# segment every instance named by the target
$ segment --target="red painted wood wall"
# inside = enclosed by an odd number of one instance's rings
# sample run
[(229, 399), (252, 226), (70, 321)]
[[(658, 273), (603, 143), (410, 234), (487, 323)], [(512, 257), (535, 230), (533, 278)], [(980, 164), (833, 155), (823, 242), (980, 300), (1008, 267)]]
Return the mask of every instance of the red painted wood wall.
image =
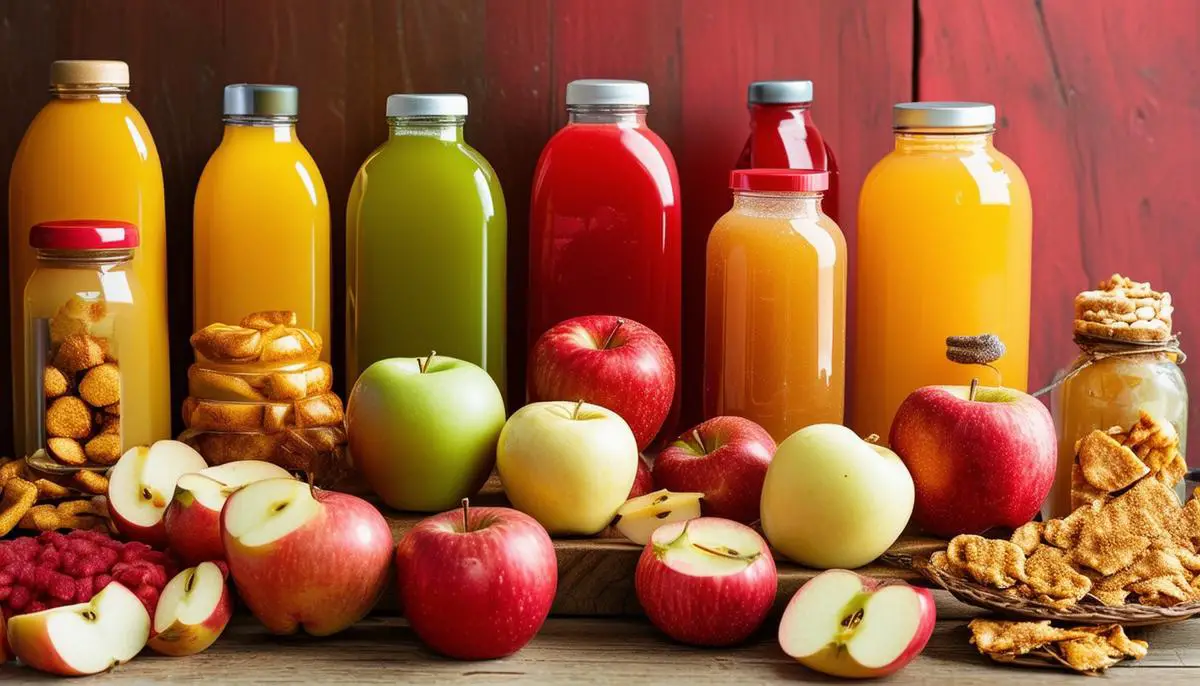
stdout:
[[(342, 281), (343, 205), (356, 167), (385, 135), (383, 103), (389, 92), (458, 91), (472, 99), (466, 136), (496, 167), (509, 202), (512, 274), (524, 275), (529, 184), (540, 147), (564, 119), (564, 84), (575, 78), (601, 76), (645, 80), (653, 91), (650, 124), (668, 141), (680, 166), (685, 218), (685, 292), (692, 298), (703, 289), (703, 234), (730, 203), (725, 178), (746, 134), (745, 85), (756, 78), (810, 78), (816, 83), (816, 118), (842, 164), (842, 226), (853, 229), (857, 191), (868, 168), (890, 148), (890, 104), (911, 99), (978, 99), (997, 103), (1001, 118), (996, 144), (1021, 163), (1033, 188), (1035, 208), (1034, 321), (1031, 386), (1039, 386), (1071, 358), (1071, 295), (1115, 270), (1174, 290), (1178, 303), (1177, 330), (1200, 333), (1200, 289), (1190, 269), (1200, 262), (1200, 208), (1193, 171), (1200, 150), (1199, 3), (1186, 0), (563, 0), (0, 0), (0, 185), (27, 123), (46, 99), (47, 66), (56, 58), (118, 58), (130, 62), (134, 83), (132, 98), (149, 122), (163, 160), (169, 229), (173, 353), (176, 395), (183, 395), (190, 318), (192, 197), (203, 164), (220, 139), (221, 88), (234, 81), (284, 82), (302, 87), (300, 134), (322, 169), (334, 208), (335, 282)], [(523, 349), (523, 278), (511, 282), (513, 350)], [(699, 373), (689, 363), (684, 390), (690, 410), (698, 410)], [(0, 394), (0, 453), (8, 444), (8, 388)], [(688, 329), (685, 354), (699, 361), (701, 330)], [(511, 378), (522, 378), (524, 362), (514, 354)], [(1192, 427), (1200, 432), (1200, 404), (1193, 402)]]

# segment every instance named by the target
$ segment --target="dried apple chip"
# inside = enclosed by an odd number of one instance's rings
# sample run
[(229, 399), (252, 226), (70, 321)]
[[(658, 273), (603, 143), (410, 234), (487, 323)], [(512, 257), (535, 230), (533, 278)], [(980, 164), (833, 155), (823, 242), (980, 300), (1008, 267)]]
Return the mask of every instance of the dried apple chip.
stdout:
[(1039, 547), (1025, 562), (1026, 583), (1034, 593), (1058, 604), (1071, 605), (1083, 598), (1092, 589), (1092, 582), (1088, 577), (1080, 573), (1071, 563), (1066, 552), (1049, 546)]
[(1090, 634), (1083, 631), (1053, 627), (1049, 620), (1033, 622), (1019, 622), (1002, 620), (974, 619), (968, 625), (972, 635), (970, 642), (985, 654), (992, 655), (997, 654), (1020, 655), (1057, 641), (1084, 638)]
[(1021, 548), (1009, 541), (997, 539), (989, 539), (975, 535), (959, 535), (951, 541), (946, 552), (949, 562), (965, 571), (967, 576), (982, 584), (998, 589), (1008, 588), (1025, 579), (1025, 555)]
[(1031, 521), (1016, 529), (1009, 540), (1023, 550), (1026, 555), (1032, 554), (1042, 543), (1042, 534), (1044, 527), (1043, 522)]
[(1107, 493), (1124, 489), (1150, 472), (1151, 468), (1140, 460), (1129, 448), (1123, 446), (1103, 431), (1095, 430), (1083, 438), (1077, 450), (1078, 465), (1087, 484), (1102, 492)]
[(1099, 501), (1094, 501), (1078, 508), (1064, 518), (1050, 520), (1044, 523), (1043, 537), (1046, 542), (1058, 548), (1067, 549), (1073, 548), (1077, 543), (1080, 532), (1085, 524), (1097, 515), (1101, 508), (1103, 503)]

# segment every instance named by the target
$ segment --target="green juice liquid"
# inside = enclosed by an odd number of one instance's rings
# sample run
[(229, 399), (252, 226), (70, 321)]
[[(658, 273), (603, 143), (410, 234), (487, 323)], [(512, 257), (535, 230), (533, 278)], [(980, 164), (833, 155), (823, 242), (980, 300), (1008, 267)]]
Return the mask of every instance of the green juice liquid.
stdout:
[(506, 211), (501, 189), (491, 165), (463, 140), (462, 125), (392, 122), (389, 139), (366, 159), (354, 180), (347, 207), (347, 374), (350, 388), (364, 369), (376, 361), (392, 357), (421, 357), (433, 352), (475, 363), (487, 371), (505, 393), (506, 279)]

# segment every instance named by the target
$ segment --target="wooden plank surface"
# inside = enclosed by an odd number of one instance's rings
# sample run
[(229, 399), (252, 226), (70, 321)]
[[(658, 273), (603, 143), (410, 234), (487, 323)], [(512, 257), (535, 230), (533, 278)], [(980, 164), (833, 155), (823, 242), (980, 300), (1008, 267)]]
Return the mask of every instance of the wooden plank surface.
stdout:
[[(179, 659), (145, 655), (107, 674), (75, 681), (79, 684), (135, 684), (165, 681), (176, 683), (268, 684), (324, 683), (369, 684), (521, 683), (526, 684), (640, 684), (823, 683), (834, 681), (808, 670), (781, 653), (775, 638), (777, 620), (769, 619), (758, 635), (745, 645), (726, 649), (698, 649), (671, 642), (644, 620), (550, 619), (531, 643), (514, 656), (498, 661), (458, 662), (441, 658), (424, 649), (402, 619), (373, 617), (336, 636), (325, 639), (269, 636), (254, 620), (242, 616), (205, 654)], [(959, 683), (998, 686), (1021, 684), (1080, 684), (1081, 677), (1055, 670), (1017, 668), (994, 664), (969, 645), (965, 622), (977, 612), (938, 592), (939, 625), (924, 653), (886, 683), (893, 684)], [(1200, 622), (1185, 623), (1131, 633), (1151, 643), (1147, 658), (1110, 669), (1104, 683), (1192, 684), (1200, 675)], [(13, 665), (0, 666), (0, 682), (7, 684), (42, 684), (52, 679)]]
[[(922, 42), (918, 88), (921, 99), (984, 100), (997, 104), (999, 121), (995, 144), (1021, 166), (1032, 190), (1034, 217), (1033, 297), (1030, 387), (1040, 388), (1077, 355), (1071, 333), (1073, 295), (1116, 271), (1175, 293), (1175, 330), (1183, 332), (1183, 348), (1193, 348), (1200, 325), (1200, 294), (1194, 273), (1200, 254), (1200, 233), (1192, 229), (1182, 233), (1177, 227), (1194, 225), (1200, 206), (1192, 170), (1200, 141), (1200, 85), (1195, 65), (1200, 62), (1200, 44), (1194, 37), (1200, 22), (1200, 4), (1189, 0), (1145, 0), (1137, 3), (1063, 0), (919, 0)], [(1200, 431), (1200, 394), (1191, 393), (1191, 434)], [(1200, 442), (1191, 438), (1191, 464), (1197, 463)], [(1195, 362), (1182, 368), (1196, 386)]]
[[(592, 538), (560, 538), (554, 540), (558, 564), (558, 586), (552, 615), (564, 617), (633, 616), (642, 614), (634, 586), (634, 575), (643, 547), (632, 543), (611, 528)], [(776, 560), (779, 583), (776, 605), (779, 610), (797, 589), (819, 572), (782, 559), (777, 554)], [(888, 552), (898, 555), (926, 556), (945, 547), (945, 542), (925, 537), (904, 535)], [(928, 585), (924, 579), (913, 570), (877, 562), (857, 570), (862, 574), (880, 579), (901, 579), (915, 584)], [(396, 541), (421, 520), (423, 516), (381, 508)], [(476, 506), (507, 506), (498, 479), (493, 476), (480, 494), (470, 501)], [(390, 591), (381, 603), (383, 610), (395, 610), (400, 606)]]

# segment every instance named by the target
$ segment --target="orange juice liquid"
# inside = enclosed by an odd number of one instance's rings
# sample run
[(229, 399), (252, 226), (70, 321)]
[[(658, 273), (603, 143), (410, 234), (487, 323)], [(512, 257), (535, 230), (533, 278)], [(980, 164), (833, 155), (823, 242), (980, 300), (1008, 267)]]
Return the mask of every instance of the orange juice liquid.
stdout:
[(223, 141), (205, 166), (196, 194), (194, 209), (194, 321), (197, 329), (215, 322), (236, 324), (248, 313), (266, 310), (294, 310), (297, 314), (299, 326), (319, 332), (325, 343), (321, 356), (328, 359), (330, 348), (330, 225), (328, 198), (323, 181), (312, 157), (297, 138), (294, 123), (254, 125), (226, 124)]
[[(24, 379), (26, 334), (22, 315), (26, 282), (37, 264), (36, 254), (29, 244), (29, 230), (36, 223), (66, 219), (104, 219), (126, 221), (138, 226), (142, 245), (135, 252), (131, 267), (145, 292), (139, 304), (146, 349), (140, 363), (122, 371), (139, 376), (131, 383), (147, 391), (150, 416), (146, 426), (135, 430), (149, 441), (170, 438), (170, 402), (166, 291), (166, 243), (162, 171), (158, 154), (144, 119), (120, 92), (57, 94), (37, 115), (27, 130), (14, 159), (9, 189), (10, 283), (13, 379)], [(25, 403), (22, 385), (14, 382), (14, 445), (24, 446)]]
[(843, 419), (845, 372), (845, 322), (847, 265), (845, 240), (838, 226), (819, 209), (817, 194), (738, 193), (734, 208), (717, 222), (709, 236), (707, 250), (705, 354), (705, 416), (734, 415), (747, 418), (763, 426), (777, 442), (799, 429), (815, 423), (841, 423)]
[[(1022, 390), (1026, 389), (1029, 353), (1032, 221), (1030, 192), (1018, 165), (993, 147), (991, 133), (931, 134), (897, 132), (895, 149), (873, 168), (864, 183), (859, 202), (857, 261), (857, 332), (854, 344), (854, 374), (849, 426), (861, 435), (874, 433), (886, 439), (896, 409), (910, 392), (925, 385), (969, 384), (972, 377)], [(1001, 377), (982, 367), (952, 363), (945, 358), (947, 335), (998, 334), (1008, 351), (996, 365)]]

